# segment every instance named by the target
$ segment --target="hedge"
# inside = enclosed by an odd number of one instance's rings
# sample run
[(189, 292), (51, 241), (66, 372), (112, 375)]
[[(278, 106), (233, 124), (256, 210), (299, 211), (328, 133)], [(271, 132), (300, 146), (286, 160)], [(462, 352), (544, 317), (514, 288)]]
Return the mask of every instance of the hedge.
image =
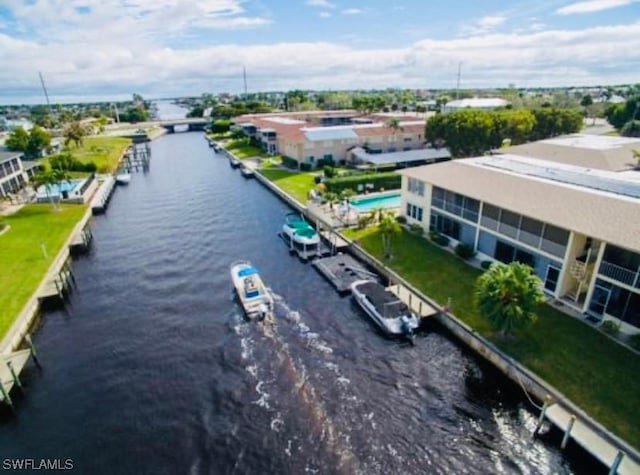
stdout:
[(374, 188), (370, 191), (379, 191), (382, 187), (385, 190), (401, 189), (401, 176), (394, 172), (386, 172), (388, 173), (366, 174), (351, 176), (343, 176), (335, 177), (325, 180), (327, 191), (339, 193), (345, 189), (357, 190), (359, 185), (366, 189), (366, 184), (372, 184)]

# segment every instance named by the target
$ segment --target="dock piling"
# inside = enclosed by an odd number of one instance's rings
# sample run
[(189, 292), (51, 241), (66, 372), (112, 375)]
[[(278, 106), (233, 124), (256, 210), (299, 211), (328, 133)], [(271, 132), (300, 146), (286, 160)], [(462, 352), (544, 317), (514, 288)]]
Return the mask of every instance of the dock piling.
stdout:
[(576, 416), (572, 414), (570, 417), (570, 419), (563, 438), (561, 444), (561, 449), (565, 449), (566, 446), (570, 436), (571, 431), (576, 420)]
[(38, 368), (42, 368), (38, 358), (35, 346), (32, 340), (31, 335), (27, 333), (24, 338), (26, 343), (29, 348), (31, 357)]
[(14, 408), (13, 402), (11, 399), (2, 382), (0, 382), (0, 393), (3, 397), (3, 401), (9, 406), (13, 413), (14, 411), (15, 413)]
[(618, 451), (618, 452), (611, 467), (609, 472), (607, 473), (610, 475), (617, 475), (618, 471), (618, 468), (625, 454), (621, 451)]
[(14, 384), (22, 390), (24, 388), (23, 387), (19, 378), (19, 377), (16, 372), (11, 361), (7, 361), (6, 363), (9, 370), (11, 374)]
[(542, 407), (538, 422), (532, 436), (536, 437), (540, 430), (542, 426), (545, 416), (546, 411), (549, 406), (550, 405), (552, 400), (550, 395), (547, 394), (544, 399), (544, 403)]

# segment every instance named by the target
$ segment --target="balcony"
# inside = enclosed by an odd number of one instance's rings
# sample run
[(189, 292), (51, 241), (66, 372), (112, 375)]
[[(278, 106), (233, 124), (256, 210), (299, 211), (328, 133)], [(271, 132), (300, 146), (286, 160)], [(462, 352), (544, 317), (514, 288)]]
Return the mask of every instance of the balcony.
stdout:
[(640, 272), (631, 270), (603, 260), (601, 263), (599, 270), (599, 274), (633, 287), (640, 288)]

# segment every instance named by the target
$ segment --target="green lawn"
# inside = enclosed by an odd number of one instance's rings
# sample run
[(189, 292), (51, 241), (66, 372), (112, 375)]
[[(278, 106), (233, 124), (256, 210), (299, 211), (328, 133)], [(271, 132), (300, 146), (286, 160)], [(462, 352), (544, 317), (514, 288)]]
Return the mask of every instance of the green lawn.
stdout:
[(99, 173), (103, 173), (112, 172), (116, 170), (118, 162), (123, 153), (131, 143), (131, 139), (125, 137), (103, 136), (96, 136), (84, 138), (83, 145), (77, 148), (71, 144), (69, 152), (75, 157), (81, 161), (87, 163), (93, 161), (96, 165)]
[[(79, 205), (62, 205), (60, 211), (54, 212), (50, 204), (36, 204), (25, 206), (14, 215), (1, 218), (3, 222), (9, 225), (11, 229), (0, 236), (0, 308), (0, 340), (7, 331), (43, 278), (50, 264), (68, 238), (71, 231), (86, 211), (86, 207)], [(46, 261), (40, 243), (44, 243), (49, 259)]]
[(260, 173), (273, 182), (280, 188), (292, 196), (298, 201), (303, 204), (307, 202), (307, 199), (309, 190), (315, 187), (314, 177), (314, 173), (302, 173), (295, 171), (290, 171), (281, 169), (267, 168), (260, 170)]
[[(602, 424), (635, 447), (640, 449), (640, 408), (638, 404), (640, 356), (617, 344), (593, 328), (546, 305), (539, 307), (537, 324), (517, 334), (517, 338), (506, 340), (500, 337), (473, 308), (472, 293), (475, 280), (481, 272), (469, 266), (457, 257), (419, 236), (403, 231), (402, 235), (393, 238), (392, 246), (394, 258), (386, 264), (440, 304), (446, 303), (448, 296), (452, 298), (452, 313), (507, 353), (557, 388)], [(370, 253), (382, 261), (382, 243), (379, 233), (373, 228), (363, 230), (350, 230), (345, 233), (349, 238), (358, 238), (361, 245)]]
[(235, 155), (239, 159), (243, 159), (253, 157), (261, 157), (266, 158), (270, 156), (259, 148), (250, 145), (248, 139), (231, 139), (224, 143), (224, 147)]

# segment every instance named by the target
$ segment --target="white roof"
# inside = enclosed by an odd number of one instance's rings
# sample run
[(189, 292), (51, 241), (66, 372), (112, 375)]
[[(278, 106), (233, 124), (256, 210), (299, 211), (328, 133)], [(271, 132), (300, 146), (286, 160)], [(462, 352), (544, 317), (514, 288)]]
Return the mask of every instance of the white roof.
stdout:
[(374, 154), (367, 153), (362, 147), (357, 147), (352, 150), (353, 155), (362, 161), (376, 165), (401, 163), (426, 160), (431, 161), (442, 159), (447, 159), (451, 158), (450, 152), (444, 148), (436, 149), (432, 148), (393, 152)]
[(594, 150), (609, 150), (618, 149), (628, 145), (640, 145), (640, 138), (612, 136), (607, 136), (584, 134), (573, 134), (573, 135), (542, 140), (541, 143), (570, 147)]
[(334, 140), (343, 139), (357, 139), (358, 135), (354, 131), (352, 126), (338, 126), (334, 127), (324, 127), (304, 128), (302, 130), (307, 140), (312, 141)]
[(499, 98), (470, 98), (466, 99), (456, 100), (446, 103), (445, 108), (492, 108), (503, 107), (507, 105), (509, 101)]
[(303, 120), (301, 120), (285, 117), (276, 116), (274, 117), (270, 117), (264, 116), (266, 117), (260, 117), (261, 119), (277, 123), (279, 124), (288, 125), (304, 124), (307, 123)]
[[(640, 199), (573, 184), (553, 180), (545, 177), (529, 175), (523, 172), (488, 165), (487, 159), (495, 157), (468, 158), (425, 166), (403, 169), (399, 173), (451, 191), (456, 192), (517, 213), (629, 249), (640, 252)], [(530, 158), (509, 156), (513, 160), (534, 164)], [(640, 182), (628, 181), (629, 186), (640, 188)], [(546, 162), (547, 167), (554, 167), (550, 162)]]

